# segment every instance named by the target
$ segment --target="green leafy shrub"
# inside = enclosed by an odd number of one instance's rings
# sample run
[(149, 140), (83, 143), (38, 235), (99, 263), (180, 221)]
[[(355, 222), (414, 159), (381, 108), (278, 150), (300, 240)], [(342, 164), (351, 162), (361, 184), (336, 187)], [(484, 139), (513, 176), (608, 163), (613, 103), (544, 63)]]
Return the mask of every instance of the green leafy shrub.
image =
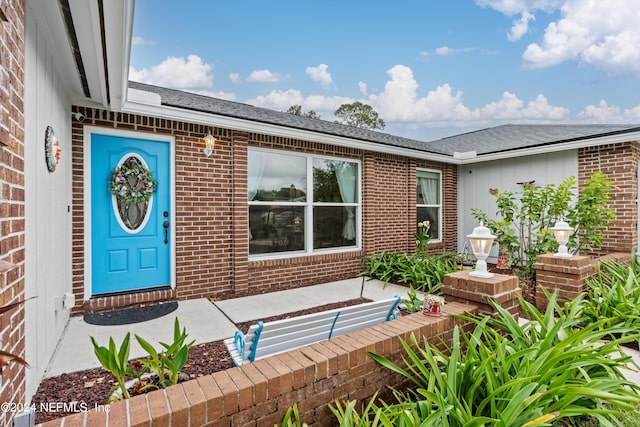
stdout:
[(449, 273), (457, 271), (458, 267), (454, 258), (449, 254), (425, 258), (418, 258), (402, 253), (389, 253), (385, 251), (378, 255), (363, 257), (367, 268), (358, 276), (365, 276), (387, 282), (410, 285), (420, 291), (437, 294), (444, 283), (444, 276)]
[(632, 253), (630, 263), (623, 263), (614, 261), (608, 262), (600, 262), (596, 267), (596, 274), (586, 279), (588, 289), (585, 301), (584, 314), (588, 322), (602, 322), (603, 327), (614, 327), (619, 326), (631, 328), (636, 331), (640, 331), (640, 266), (635, 253)]
[(567, 247), (573, 253), (588, 253), (595, 247), (601, 244), (605, 236), (604, 230), (616, 216), (614, 210), (607, 205), (613, 183), (605, 179), (605, 174), (595, 172), (575, 198), (576, 182), (574, 177), (568, 177), (558, 185), (552, 184), (541, 186), (526, 183), (521, 194), (507, 191), (495, 193), (498, 219), (490, 219), (488, 214), (479, 209), (472, 209), (472, 216), (486, 225), (496, 237), (501, 251), (507, 253), (509, 265), (520, 278), (526, 281), (532, 281), (535, 277), (534, 262), (537, 255), (557, 251), (557, 243), (550, 229), (560, 219), (566, 220), (574, 229)]
[[(366, 411), (370, 424), (354, 423), (352, 414), (343, 425), (373, 425), (374, 419), (379, 425), (513, 426), (551, 425), (551, 421), (568, 421), (579, 416), (588, 416), (605, 426), (618, 425), (624, 411), (633, 411), (639, 402), (638, 387), (625, 379), (621, 371), (631, 359), (619, 353), (619, 344), (639, 337), (631, 328), (611, 328), (604, 330), (600, 322), (584, 325), (582, 314), (583, 300), (576, 300), (560, 308), (555, 295), (549, 295), (549, 306), (544, 314), (521, 298), (520, 303), (530, 320), (521, 325), (507, 312), (494, 304), (499, 317), (471, 317), (476, 329), (467, 335), (458, 328), (454, 329), (452, 346), (442, 351), (412, 337), (409, 342), (402, 342), (404, 353), (402, 366), (374, 353), (368, 353), (378, 363), (405, 377), (415, 385), (412, 389), (396, 392), (397, 403), (366, 407)], [(603, 337), (613, 333), (626, 338), (602, 342)]]

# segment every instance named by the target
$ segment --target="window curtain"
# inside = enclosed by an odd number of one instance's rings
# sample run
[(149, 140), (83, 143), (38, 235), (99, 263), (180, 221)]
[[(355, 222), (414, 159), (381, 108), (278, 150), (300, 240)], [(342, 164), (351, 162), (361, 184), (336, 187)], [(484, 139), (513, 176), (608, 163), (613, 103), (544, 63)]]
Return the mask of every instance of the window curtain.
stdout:
[[(248, 201), (253, 201), (260, 187), (263, 176), (266, 156), (261, 153), (253, 152), (250, 151), (248, 155)], [(249, 228), (249, 240), (252, 240), (253, 236)]]
[[(352, 163), (345, 162), (336, 163), (335, 171), (341, 197), (343, 203), (356, 203), (357, 171), (357, 165)], [(353, 240), (356, 236), (355, 213), (355, 206), (345, 206), (347, 217), (342, 233), (342, 237), (348, 240)]]
[(423, 198), (423, 203), (429, 205), (438, 205), (438, 178), (433, 176), (418, 176), (417, 179), (418, 187), (419, 185)]

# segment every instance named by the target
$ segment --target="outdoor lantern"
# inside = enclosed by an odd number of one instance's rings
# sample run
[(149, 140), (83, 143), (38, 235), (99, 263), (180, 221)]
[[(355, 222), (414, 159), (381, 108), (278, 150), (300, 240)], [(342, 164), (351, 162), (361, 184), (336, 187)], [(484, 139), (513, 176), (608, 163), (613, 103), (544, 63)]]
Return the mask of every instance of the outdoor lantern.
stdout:
[(208, 158), (213, 152), (214, 145), (216, 141), (215, 137), (213, 137), (210, 130), (209, 130), (208, 134), (203, 138), (205, 143), (204, 153)]
[(568, 251), (566, 246), (572, 231), (573, 231), (573, 228), (569, 226), (567, 222), (561, 220), (556, 222), (555, 226), (549, 229), (554, 232), (553, 233), (559, 245), (558, 252), (554, 254), (554, 256), (563, 257), (570, 257), (572, 256)]
[(495, 238), (497, 236), (492, 235), (489, 229), (481, 222), (479, 226), (474, 228), (472, 234), (466, 235), (468, 237), (474, 254), (477, 259), (476, 268), (475, 270), (469, 273), (470, 276), (488, 278), (493, 277), (493, 273), (487, 272), (487, 266), (486, 259), (489, 255)]

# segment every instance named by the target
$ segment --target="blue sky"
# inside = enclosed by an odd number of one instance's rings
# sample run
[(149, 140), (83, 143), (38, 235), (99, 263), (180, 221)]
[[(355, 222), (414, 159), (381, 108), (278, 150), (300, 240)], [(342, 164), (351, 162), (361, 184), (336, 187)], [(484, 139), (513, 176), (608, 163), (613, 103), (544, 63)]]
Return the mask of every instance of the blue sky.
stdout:
[(130, 79), (283, 111), (298, 103), (305, 111), (314, 110), (325, 120), (334, 121), (332, 112), (342, 104), (358, 101), (372, 105), (386, 123), (384, 132), (424, 141), (507, 123), (640, 123), (640, 0), (501, 0), (343, 1), (325, 0), (318, 2), (296, 1), (136, 0)]

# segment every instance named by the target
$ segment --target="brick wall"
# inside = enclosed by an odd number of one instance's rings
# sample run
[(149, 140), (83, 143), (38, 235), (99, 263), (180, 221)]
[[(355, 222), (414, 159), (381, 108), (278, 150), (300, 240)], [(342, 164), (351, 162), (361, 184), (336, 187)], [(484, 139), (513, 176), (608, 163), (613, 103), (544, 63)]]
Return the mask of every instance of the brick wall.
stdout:
[[(440, 339), (451, 345), (453, 326), (458, 325), (468, 332), (473, 326), (465, 320), (451, 316), (430, 317), (417, 313), (372, 327), (350, 333), (241, 366), (219, 372), (157, 391), (112, 404), (109, 412), (88, 411), (45, 423), (45, 427), (119, 424), (126, 420), (130, 426), (164, 425), (169, 426), (198, 426), (271, 427), (281, 422), (287, 409), (297, 402), (301, 418), (311, 426), (338, 425), (327, 405), (343, 399), (367, 401), (377, 392), (389, 402), (393, 402), (388, 386), (400, 388), (406, 382), (404, 378), (379, 365), (367, 356), (367, 351), (372, 351), (400, 364), (403, 353), (400, 340), (409, 340), (411, 334), (426, 339), (433, 345), (441, 346)], [(458, 303), (446, 304), (446, 312), (450, 314), (478, 313), (476, 307)]]
[[(443, 171), (444, 241), (433, 245), (433, 252), (454, 251), (457, 246), (457, 222), (456, 170), (454, 166), (433, 162), (418, 162), (414, 159), (307, 141), (219, 128), (210, 128), (217, 141), (212, 157), (204, 157), (202, 138), (210, 129), (206, 126), (85, 108), (79, 108), (86, 118), (83, 123), (73, 122), (73, 280), (77, 303), (74, 315), (92, 309), (96, 310), (164, 299), (187, 299), (231, 294), (241, 295), (294, 288), (353, 277), (362, 270), (361, 256), (387, 251), (412, 252), (415, 248), (415, 179), (416, 167), (435, 169)], [(175, 136), (176, 167), (176, 289), (172, 291), (150, 292), (95, 299), (83, 304), (84, 284), (84, 226), (83, 127), (87, 125)], [(361, 250), (329, 254), (318, 254), (277, 259), (253, 261), (248, 257), (247, 159), (249, 147), (256, 147), (317, 154), (359, 160), (362, 166), (363, 233)]]
[[(24, 67), (25, 63), (24, 54), (24, 2), (20, 0), (0, 2), (0, 195), (0, 306), (24, 299), (25, 208), (24, 171)], [(25, 357), (25, 335), (24, 307), (19, 307), (0, 316), (0, 349)], [(0, 402), (21, 403), (25, 400), (25, 383), (24, 366), (12, 363), (3, 369), (0, 379)], [(0, 425), (10, 425), (11, 411), (0, 411)]]
[(640, 150), (638, 142), (627, 142), (602, 146), (583, 148), (579, 150), (578, 159), (578, 182), (581, 189), (594, 172), (603, 172), (608, 180), (614, 181), (614, 189), (609, 205), (614, 208), (617, 216), (611, 226), (607, 228), (605, 241), (601, 247), (595, 249), (591, 255), (601, 255), (614, 252), (629, 252), (638, 245), (637, 225), (638, 221), (638, 210), (636, 202), (638, 195), (638, 162), (640, 158)]

